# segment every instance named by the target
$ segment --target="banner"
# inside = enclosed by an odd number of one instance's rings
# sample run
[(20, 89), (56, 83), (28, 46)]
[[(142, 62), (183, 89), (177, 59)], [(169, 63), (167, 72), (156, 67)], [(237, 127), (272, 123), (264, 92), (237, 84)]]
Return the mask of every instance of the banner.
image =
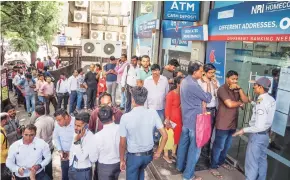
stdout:
[(260, 1), (250, 2), (251, 1), (242, 3), (221, 8), (211, 10), (209, 20), (209, 41), (258, 41), (262, 42), (265, 41), (270, 42), (272, 41), (277, 42), (286, 41), (290, 41), (290, 1), (275, 1), (270, 2), (264, 1)]
[(164, 19), (172, 20), (189, 21), (199, 21), (200, 17), (199, 15), (200, 13), (200, 2), (198, 1), (165, 1), (164, 4)]
[(218, 41), (214, 42), (209, 42), (207, 43), (206, 58), (206, 63), (212, 63), (216, 68), (216, 78), (219, 82), (221, 86), (222, 85), (225, 83), (225, 72), (226, 48), (226, 42), (224, 41)]
[(187, 28), (183, 28), (181, 32), (181, 39), (187, 41), (207, 41), (208, 39), (208, 26), (206, 25), (202, 25), (204, 26), (195, 26)]

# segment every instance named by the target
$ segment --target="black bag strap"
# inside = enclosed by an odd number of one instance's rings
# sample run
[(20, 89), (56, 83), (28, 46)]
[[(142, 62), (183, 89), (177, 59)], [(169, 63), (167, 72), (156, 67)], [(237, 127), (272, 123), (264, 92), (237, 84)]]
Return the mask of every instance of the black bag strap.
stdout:
[(4, 141), (3, 139), (2, 146), (5, 142), (6, 144), (6, 150), (8, 146), (7, 139), (7, 137), (2, 129), (1, 132), (4, 136)]
[(127, 83), (128, 72), (130, 68), (130, 64), (128, 65), (127, 66), (127, 72), (125, 80), (125, 85), (126, 87)]

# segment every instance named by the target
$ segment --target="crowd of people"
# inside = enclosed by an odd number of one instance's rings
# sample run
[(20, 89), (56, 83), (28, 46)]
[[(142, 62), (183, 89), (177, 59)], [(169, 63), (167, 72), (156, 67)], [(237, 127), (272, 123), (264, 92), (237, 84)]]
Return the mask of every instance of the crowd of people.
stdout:
[[(216, 129), (212, 149), (210, 147), (210, 141), (203, 147), (211, 161), (210, 172), (217, 178), (222, 179), (223, 175), (218, 171), (219, 166), (229, 170), (234, 168), (225, 162), (227, 153), (231, 145), (232, 137), (246, 133), (251, 133), (251, 142), (248, 148), (246, 162), (246, 179), (251, 180), (266, 177), (266, 153), (268, 132), (272, 124), (275, 108), (275, 100), (267, 93), (271, 84), (268, 78), (263, 77), (254, 82), (254, 91), (258, 96), (258, 100), (254, 101), (247, 96), (238, 84), (238, 73), (231, 70), (226, 73), (226, 84), (220, 85), (215, 76), (216, 69), (212, 64), (190, 63), (186, 78), (182, 72), (176, 70), (180, 65), (176, 59), (169, 60), (169, 64), (161, 68), (158, 64), (150, 64), (150, 57), (145, 55), (140, 58), (132, 55), (131, 61), (127, 62), (127, 57), (124, 53), (119, 60), (112, 56), (109, 63), (103, 66), (96, 64), (91, 64), (88, 72), (84, 72), (82, 68), (75, 70), (68, 79), (65, 73), (61, 74), (57, 82), (53, 82), (53, 78), (45, 68), (26, 73), (20, 68), (14, 81), (18, 96), (23, 95), (26, 101), (26, 110), (31, 117), (29, 125), (21, 127), (16, 116), (15, 106), (10, 104), (3, 109), (5, 113), (1, 114), (1, 141), (6, 145), (1, 147), (1, 168), (16, 179), (53, 179), (52, 160), (52, 152), (57, 151), (61, 159), (62, 180), (77, 180), (86, 179), (113, 180), (117, 179), (121, 171), (126, 171), (126, 179), (131, 180), (144, 179), (144, 170), (153, 159), (162, 158), (168, 163), (176, 162), (176, 169), (183, 173), (183, 178), (187, 180), (192, 179), (198, 180), (203, 179), (195, 175), (195, 167), (199, 158), (201, 150), (196, 143), (196, 120), (198, 115), (208, 111), (211, 116), (211, 130)], [(239, 109), (249, 102), (253, 103), (254, 113), (248, 127), (236, 132)], [(121, 104), (117, 105), (116, 96), (118, 90), (121, 95)], [(50, 111), (50, 103), (54, 108), (53, 118)]]

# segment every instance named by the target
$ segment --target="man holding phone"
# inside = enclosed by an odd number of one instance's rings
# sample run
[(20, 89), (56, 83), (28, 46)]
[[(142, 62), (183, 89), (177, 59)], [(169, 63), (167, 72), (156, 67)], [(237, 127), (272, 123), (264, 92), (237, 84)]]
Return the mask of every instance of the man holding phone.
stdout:
[(84, 177), (86, 177), (85, 179), (91, 179), (92, 177), (92, 164), (89, 158), (89, 152), (92, 148), (92, 143), (93, 133), (89, 130), (88, 129), (88, 125), (90, 117), (89, 113), (85, 112), (81, 112), (75, 116), (75, 124), (74, 128), (75, 132), (73, 142), (70, 150), (69, 159), (69, 170), (68, 175), (70, 180), (77, 180), (84, 179)]

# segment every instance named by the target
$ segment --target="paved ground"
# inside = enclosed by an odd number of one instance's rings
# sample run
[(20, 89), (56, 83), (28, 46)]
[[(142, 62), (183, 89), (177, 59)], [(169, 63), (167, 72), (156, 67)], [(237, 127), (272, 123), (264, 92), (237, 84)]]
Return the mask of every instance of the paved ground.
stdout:
[[(145, 174), (145, 180), (153, 180), (157, 179), (164, 180), (182, 180), (182, 176), (175, 168), (175, 164), (169, 164), (166, 162), (161, 158), (157, 160), (154, 160), (147, 168)], [(231, 171), (231, 172), (221, 168), (220, 171), (224, 176), (223, 180), (243, 180), (245, 179), (244, 175), (237, 170)], [(61, 175), (60, 160), (58, 152), (54, 152), (53, 155), (53, 172), (54, 178), (55, 180), (59, 180), (61, 179)], [(17, 107), (17, 113), (18, 119), (22, 120), (20, 121), (22, 122), (20, 123), (25, 125), (29, 123), (29, 118), (27, 114), (24, 109), (24, 106), (20, 107)], [(204, 170), (206, 171), (198, 171), (195, 175), (200, 176), (205, 180), (217, 180), (216, 178), (212, 176), (208, 170)], [(126, 176), (124, 172), (122, 172), (119, 177), (119, 180), (125, 180)], [(16, 100), (13, 95), (14, 94), (10, 93), (10, 97), (13, 104), (16, 104)], [(53, 112), (53, 108), (51, 106), (51, 112)]]

